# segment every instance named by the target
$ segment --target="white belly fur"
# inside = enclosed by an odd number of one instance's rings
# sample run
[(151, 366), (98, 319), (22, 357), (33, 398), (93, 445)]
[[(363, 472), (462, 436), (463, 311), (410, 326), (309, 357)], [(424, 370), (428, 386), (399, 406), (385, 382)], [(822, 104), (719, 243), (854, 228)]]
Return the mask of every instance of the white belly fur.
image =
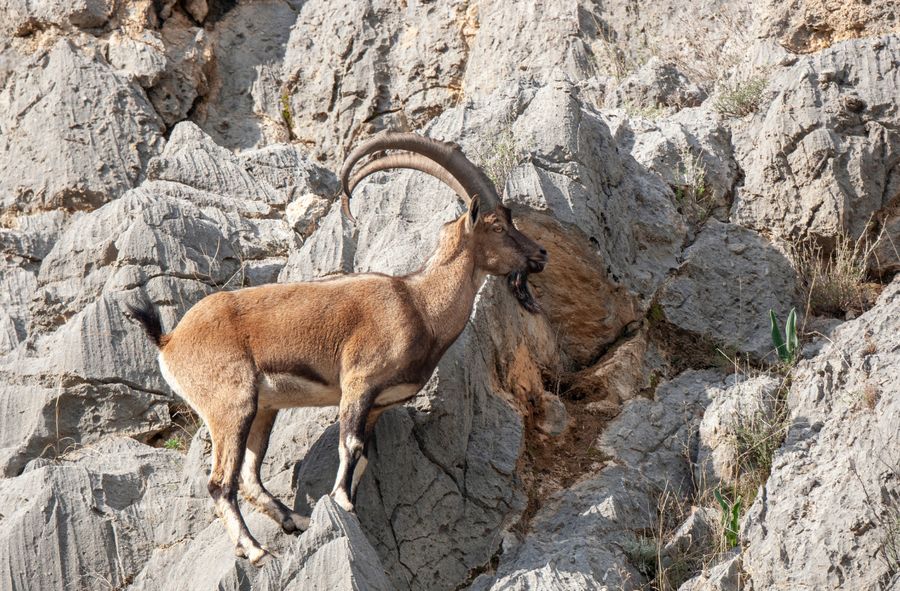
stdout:
[(391, 387), (384, 390), (376, 397), (375, 404), (379, 406), (384, 406), (392, 404), (397, 404), (406, 400), (414, 396), (420, 388), (417, 384), (401, 384), (396, 386)]
[[(262, 373), (259, 378), (258, 387), (260, 406), (271, 408), (288, 408), (304, 406), (337, 406), (340, 402), (341, 392), (339, 388), (328, 386), (290, 374), (268, 374)], [(375, 403), (378, 407), (401, 403), (415, 395), (420, 388), (417, 384), (401, 384), (384, 389), (376, 398)]]
[(287, 408), (303, 406), (334, 406), (339, 404), (341, 392), (339, 388), (328, 386), (290, 374), (263, 374), (259, 376), (258, 384), (259, 402), (260, 406), (271, 408)]

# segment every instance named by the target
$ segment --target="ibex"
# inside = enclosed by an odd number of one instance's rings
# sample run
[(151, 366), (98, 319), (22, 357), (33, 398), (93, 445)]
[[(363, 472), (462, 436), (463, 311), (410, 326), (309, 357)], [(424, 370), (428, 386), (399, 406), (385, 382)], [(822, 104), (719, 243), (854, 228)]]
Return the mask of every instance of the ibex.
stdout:
[[(251, 503), (277, 521), (288, 534), (306, 529), (309, 522), (270, 494), (260, 481), (260, 469), (277, 411), (288, 407), (339, 405), (339, 467), (331, 495), (340, 506), (352, 512), (360, 479), (366, 466), (368, 445), (376, 421), (383, 412), (413, 397), (429, 378), (444, 353), (464, 329), (485, 275), (507, 275), (510, 288), (526, 310), (538, 310), (526, 284), (528, 273), (540, 272), (547, 262), (546, 250), (516, 229), (492, 182), (454, 146), (415, 134), (385, 132), (358, 147), (348, 157), (341, 171), (343, 213), (352, 220), (348, 201), (355, 186), (369, 174), (390, 168), (408, 168), (428, 173), (450, 186), (466, 203), (469, 211), (442, 228), (437, 248), (422, 270), (399, 278), (370, 272), (309, 282), (267, 285), (211, 294), (192, 307), (169, 334), (163, 334), (158, 313), (148, 303), (129, 310), (158, 347), (161, 372), (170, 388), (191, 405), (208, 427), (213, 447), (208, 489), (238, 554), (258, 565), (268, 554), (249, 532), (237, 505), (238, 488)], [(400, 151), (377, 155), (350, 178), (354, 165), (367, 155), (388, 150)]]

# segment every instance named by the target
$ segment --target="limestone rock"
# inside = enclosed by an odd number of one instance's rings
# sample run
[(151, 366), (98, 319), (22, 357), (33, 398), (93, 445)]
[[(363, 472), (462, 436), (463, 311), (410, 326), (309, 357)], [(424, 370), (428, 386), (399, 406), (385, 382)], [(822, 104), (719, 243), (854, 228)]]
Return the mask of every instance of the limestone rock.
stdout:
[[(366, 123), (374, 123), (378, 128), (418, 126), (455, 102), (459, 96), (466, 57), (465, 39), (458, 33), (465, 18), (466, 3), (459, 1), (446, 4), (415, 3), (406, 8), (379, 0), (349, 3), (345, 9), (338, 10), (328, 1), (304, 2), (289, 39), (284, 63), (293, 133), (300, 142), (310, 147), (311, 154), (316, 158), (339, 161), (349, 141), (358, 136)], [(323, 30), (338, 31), (335, 35), (322, 36), (316, 33)]]
[(108, 0), (69, 0), (65, 1), (53, 0), (38, 1), (22, 0), (0, 0), (0, 14), (4, 15), (0, 28), (0, 32), (17, 36), (27, 36), (37, 31), (51, 27), (58, 27), (64, 29), (94, 29), (104, 26), (111, 15), (113, 4)]
[(210, 89), (210, 71), (213, 66), (214, 60), (208, 37), (204, 30), (191, 25), (189, 19), (180, 12), (176, 12), (164, 22), (160, 34), (166, 49), (166, 68), (160, 77), (159, 82), (148, 90), (148, 96), (156, 111), (167, 126), (171, 126), (187, 117), (198, 98), (207, 94)]
[(249, 150), (241, 153), (238, 157), (244, 168), (259, 182), (265, 182), (281, 194), (275, 207), (285, 206), (302, 195), (314, 195), (329, 198), (337, 194), (339, 183), (333, 172), (313, 162), (302, 149), (294, 145), (277, 144), (256, 150)]
[[(154, 175), (171, 180), (152, 180), (88, 215), (76, 217), (42, 258), (36, 273), (13, 265), (5, 276), (24, 284), (20, 297), (27, 297), (31, 304), (10, 305), (7, 322), (16, 330), (11, 352), (0, 360), (0, 402), (6, 410), (0, 442), (0, 467), (7, 476), (17, 474), (29, 459), (45, 454), (58, 454), (71, 445), (85, 444), (107, 434), (125, 434), (144, 439), (172, 426), (169, 406), (176, 402), (158, 373), (155, 350), (142, 334), (139, 326), (125, 317), (123, 306), (143, 297), (157, 304), (168, 328), (194, 303), (213, 290), (274, 281), (299, 239), (283, 220), (268, 217), (272, 210), (268, 202), (282, 201), (281, 192), (248, 174), (239, 159), (212, 143), (195, 125), (185, 124), (174, 129), (165, 152), (151, 167)], [(306, 191), (302, 173), (294, 181)]]
[(612, 457), (612, 463), (597, 474), (584, 479), (545, 502), (531, 523), (530, 534), (508, 554), (502, 554), (495, 574), (479, 576), (470, 588), (474, 590), (585, 590), (603, 588), (638, 589), (642, 578), (628, 560), (623, 549), (627, 537), (654, 525), (657, 497), (664, 488), (687, 491), (690, 487), (690, 467), (682, 452), (708, 401), (707, 389), (722, 382), (718, 373), (690, 371), (658, 387), (656, 401), (639, 398), (626, 403), (620, 415), (610, 424), (597, 446)]
[[(888, 35), (880, 38), (840, 43), (820, 53), (799, 59), (792, 65), (778, 69), (770, 75), (769, 86), (776, 94), (734, 137), (737, 160), (745, 174), (744, 184), (738, 193), (732, 212), (732, 219), (738, 223), (784, 238), (816, 237), (829, 247), (842, 232), (855, 239), (862, 233), (873, 214), (896, 204), (900, 194), (900, 182), (895, 172), (900, 157), (900, 135), (897, 131), (898, 115), (894, 107), (895, 89), (900, 83), (900, 70), (893, 65), (900, 48), (900, 35)], [(888, 261), (896, 257), (889, 251)]]
[[(209, 36), (209, 44), (215, 65), (211, 75), (210, 91), (199, 103), (192, 117), (219, 144), (229, 148), (248, 149), (291, 139), (289, 128), (292, 108), (282, 87), (281, 65), (284, 61), (291, 29), (298, 20), (297, 10), (306, 3), (281, 0), (266, 0), (251, 2), (238, 2), (216, 23)], [(307, 69), (311, 62), (304, 62)]]
[(720, 482), (729, 483), (737, 477), (738, 461), (734, 447), (733, 435), (736, 427), (746, 424), (750, 421), (767, 421), (774, 425), (775, 404), (777, 392), (783, 383), (778, 378), (764, 374), (746, 379), (735, 379), (721, 390), (714, 391), (712, 401), (706, 410), (698, 432), (699, 446), (696, 462), (696, 481), (709, 489), (719, 486)]
[(147, 88), (154, 86), (160, 79), (166, 68), (166, 57), (164, 44), (158, 33), (144, 30), (133, 38), (116, 30), (108, 39), (107, 50), (108, 61), (116, 70), (137, 81), (142, 87)]
[(330, 208), (330, 204), (328, 200), (313, 194), (304, 194), (287, 206), (285, 213), (288, 222), (295, 231), (305, 238), (309, 236), (312, 232), (316, 230), (318, 221), (327, 213)]
[(570, 393), (574, 395), (587, 396), (595, 392), (601, 392), (610, 408), (617, 408), (621, 403), (637, 396), (643, 388), (649, 386), (645, 369), (645, 358), (648, 346), (648, 338), (646, 328), (618, 345), (600, 359), (597, 363), (578, 372), (574, 377)]
[(141, 92), (113, 73), (105, 63), (88, 48), (79, 48), (71, 41), (61, 38), (49, 50), (36, 52), (14, 72), (0, 93), (0, 208), (27, 211), (57, 208), (72, 210), (93, 209), (123, 193), (142, 179), (147, 162), (162, 146), (162, 123)]
[(673, 115), (653, 122), (623, 115), (621, 111), (604, 112), (604, 119), (608, 122), (619, 145), (627, 149), (640, 164), (666, 181), (675, 190), (675, 200), (679, 209), (686, 217), (701, 221), (713, 213), (720, 219), (727, 219), (728, 213), (724, 206), (730, 206), (733, 189), (740, 176), (740, 170), (734, 158), (730, 129), (722, 125), (720, 119), (711, 107), (704, 106), (699, 108), (686, 108)]
[(177, 483), (177, 453), (151, 448), (129, 439), (115, 439), (75, 452), (66, 459), (54, 462), (36, 461), (21, 476), (0, 481), (0, 541), (0, 584), (4, 589), (33, 588), (63, 588), (76, 582), (79, 588), (89, 590), (109, 589), (109, 585), (124, 586), (130, 582), (149, 555), (165, 525), (158, 518), (172, 499), (172, 485)]
[(309, 529), (290, 547), (281, 568), (280, 576), (270, 583), (272, 589), (338, 591), (344, 590), (369, 589), (376, 591), (388, 591), (395, 588), (389, 581), (375, 551), (369, 543), (355, 518), (336, 505), (330, 497), (324, 496), (316, 504), (311, 516)]
[(597, 73), (596, 60), (596, 43), (603, 35), (602, 27), (596, 18), (596, 5), (578, 2), (574, 3), (556, 0), (540, 0), (524, 4), (501, 2), (486, 2), (468, 7), (462, 32), (469, 49), (463, 86), (467, 97), (486, 98), (507, 83), (514, 81), (543, 85), (554, 77), (561, 76), (571, 82), (587, 79)]
[(753, 589), (806, 585), (818, 588), (875, 588), (889, 584), (890, 572), (882, 552), (897, 512), (900, 489), (896, 469), (900, 448), (896, 426), (900, 417), (898, 338), (900, 331), (900, 280), (894, 280), (881, 296), (876, 306), (855, 320), (844, 323), (834, 331), (832, 341), (816, 358), (802, 363), (795, 374), (788, 399), (790, 425), (782, 448), (776, 453), (770, 477), (750, 509), (742, 527), (743, 569), (752, 581)]
[(715, 526), (716, 522), (721, 520), (721, 514), (715, 509), (707, 507), (693, 507), (687, 519), (677, 529), (663, 548), (664, 555), (670, 560), (685, 555), (693, 549), (714, 547), (716, 531)]
[(184, 121), (174, 128), (164, 151), (149, 164), (148, 177), (152, 180), (171, 181), (222, 196), (237, 212), (245, 217), (265, 217), (271, 214), (270, 205), (283, 203), (283, 196), (266, 183), (258, 181), (246, 170), (240, 160), (229, 151), (214, 143), (212, 139), (193, 123)]
[(691, 83), (675, 64), (664, 62), (654, 56), (638, 70), (621, 81), (611, 94), (607, 95), (605, 103), (608, 108), (627, 107), (635, 109), (669, 107), (676, 109), (699, 106), (706, 99), (706, 92)]
[(861, 37), (870, 37), (896, 31), (900, 23), (900, 8), (890, 0), (835, 2), (827, 0), (802, 0), (789, 5), (776, 1), (769, 0), (762, 3), (759, 12), (762, 16), (756, 28), (759, 36), (774, 37), (789, 50), (796, 53), (811, 53), (825, 49), (841, 41)]
[(724, 344), (731, 349), (763, 358), (772, 353), (769, 309), (784, 317), (796, 302), (796, 280), (794, 271), (785, 256), (755, 232), (739, 226), (710, 220), (690, 247), (684, 252), (684, 262), (668, 280), (660, 292), (659, 303), (667, 321), (679, 328)]
[(710, 568), (708, 573), (702, 573), (684, 583), (679, 587), (679, 591), (741, 591), (743, 578), (741, 570), (742, 565), (740, 552), (734, 551), (725, 560)]

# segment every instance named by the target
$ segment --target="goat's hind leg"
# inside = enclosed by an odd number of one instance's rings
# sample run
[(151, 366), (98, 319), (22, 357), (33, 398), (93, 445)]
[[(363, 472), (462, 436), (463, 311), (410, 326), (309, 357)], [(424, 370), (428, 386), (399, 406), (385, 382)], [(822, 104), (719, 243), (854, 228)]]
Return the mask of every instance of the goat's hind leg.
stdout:
[(210, 416), (209, 426), (213, 447), (212, 469), (208, 484), (208, 490), (214, 501), (217, 512), (224, 522), (227, 532), (235, 546), (235, 552), (237, 556), (249, 558), (254, 565), (260, 566), (269, 553), (263, 549), (249, 531), (239, 509), (237, 501), (238, 481), (250, 430), (256, 414), (255, 391), (248, 399), (247, 394), (230, 399), (231, 403), (218, 408), (214, 416)]
[(267, 449), (272, 428), (277, 416), (277, 409), (259, 408), (252, 424), (247, 441), (247, 446), (240, 478), (240, 486), (243, 496), (258, 509), (280, 524), (284, 532), (290, 534), (302, 532), (308, 528), (309, 518), (302, 516), (289, 508), (267, 490), (261, 482), (260, 473), (261, 466)]

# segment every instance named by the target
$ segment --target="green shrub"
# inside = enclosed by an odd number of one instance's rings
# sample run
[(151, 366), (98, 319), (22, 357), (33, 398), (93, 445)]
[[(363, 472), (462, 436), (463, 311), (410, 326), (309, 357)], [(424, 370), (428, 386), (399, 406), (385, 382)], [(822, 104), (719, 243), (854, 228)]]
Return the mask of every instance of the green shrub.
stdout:
[(715, 489), (714, 495), (722, 510), (725, 540), (728, 549), (732, 548), (738, 545), (739, 539), (739, 525), (741, 510), (742, 499), (738, 496), (734, 502), (729, 504), (718, 489)]
[(716, 111), (725, 116), (732, 117), (742, 117), (756, 111), (762, 99), (764, 91), (768, 83), (768, 79), (763, 76), (755, 76), (746, 80), (724, 84), (713, 104)]

